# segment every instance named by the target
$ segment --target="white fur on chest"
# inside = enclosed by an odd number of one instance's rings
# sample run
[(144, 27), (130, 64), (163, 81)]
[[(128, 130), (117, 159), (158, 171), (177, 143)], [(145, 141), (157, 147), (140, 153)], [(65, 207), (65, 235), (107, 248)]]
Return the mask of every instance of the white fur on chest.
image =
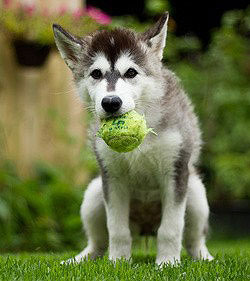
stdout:
[(148, 135), (140, 147), (131, 152), (125, 153), (118, 153), (113, 151), (105, 144), (103, 140), (98, 140), (97, 147), (99, 154), (103, 161), (108, 173), (109, 180), (116, 180), (120, 186), (128, 188), (131, 192), (130, 193), (133, 199), (133, 195), (137, 199), (148, 201), (149, 199), (158, 198), (159, 192), (161, 187), (166, 181), (166, 177), (171, 174), (174, 164), (174, 162), (178, 154), (182, 142), (182, 138), (180, 134), (177, 130), (170, 129), (161, 133), (157, 136), (153, 135)]

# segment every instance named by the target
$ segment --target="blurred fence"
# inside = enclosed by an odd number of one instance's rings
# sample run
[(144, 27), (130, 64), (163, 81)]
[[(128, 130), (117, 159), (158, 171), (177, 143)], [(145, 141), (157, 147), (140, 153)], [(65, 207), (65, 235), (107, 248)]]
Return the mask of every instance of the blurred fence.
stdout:
[(34, 162), (42, 160), (47, 161), (53, 164), (61, 165), (66, 164), (70, 166), (77, 165), (79, 150), (84, 143), (85, 135), (85, 121), (83, 108), (74, 91), (71, 79), (71, 74), (56, 50), (52, 50), (44, 66), (40, 67), (24, 67), (17, 65), (12, 45), (4, 36), (1, 36), (0, 41), (1, 50), (0, 55), (0, 127), (1, 125), (0, 138), (1, 144), (0, 148), (1, 158), (7, 159), (15, 163), (20, 173), (26, 176), (30, 176)]

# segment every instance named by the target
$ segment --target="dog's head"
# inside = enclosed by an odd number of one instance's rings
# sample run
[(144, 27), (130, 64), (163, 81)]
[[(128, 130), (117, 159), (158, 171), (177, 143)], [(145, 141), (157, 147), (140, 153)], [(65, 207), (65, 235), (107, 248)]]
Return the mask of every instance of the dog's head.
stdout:
[(56, 44), (62, 57), (68, 66), (72, 71), (77, 87), (80, 96), (84, 99), (89, 101), (94, 105), (95, 111), (98, 117), (103, 118), (113, 115), (118, 115), (123, 114), (138, 107), (142, 104), (153, 99), (158, 98), (161, 93), (160, 89), (161, 87), (159, 78), (161, 75), (161, 61), (165, 45), (167, 29), (168, 13), (166, 12), (153, 27), (143, 33), (138, 34), (126, 29), (117, 29), (109, 31), (105, 30), (96, 32), (90, 35), (81, 38), (70, 34), (60, 26), (55, 24), (53, 26)]

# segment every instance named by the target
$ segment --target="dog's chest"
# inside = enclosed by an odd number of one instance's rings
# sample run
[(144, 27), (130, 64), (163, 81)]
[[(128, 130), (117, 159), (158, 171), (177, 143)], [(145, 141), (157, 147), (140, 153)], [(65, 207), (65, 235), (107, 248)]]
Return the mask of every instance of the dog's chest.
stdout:
[(105, 144), (102, 150), (103, 154), (103, 159), (107, 168), (107, 172), (111, 179), (115, 179), (116, 181), (130, 189), (131, 193), (131, 197), (137, 199), (145, 201), (159, 200), (159, 190), (167, 181), (168, 176), (170, 175), (181, 143), (181, 138), (178, 132), (169, 131), (157, 136), (149, 136), (141, 146), (141, 147), (129, 153), (123, 153), (121, 154), (110, 151)]
[(154, 155), (149, 154), (141, 152), (135, 152), (129, 154), (123, 155), (113, 159), (112, 163), (109, 163), (108, 169), (108, 173), (114, 178), (120, 182), (118, 183), (123, 183), (130, 189), (132, 194), (137, 191), (147, 191), (159, 189), (160, 181), (161, 177), (160, 176), (159, 164), (159, 160), (156, 159)]
[(131, 198), (147, 201), (159, 200), (159, 190), (165, 185), (173, 167), (177, 155), (181, 145), (182, 139), (178, 131), (169, 130), (164, 132), (163, 132), (157, 136), (147, 136), (145, 140), (141, 146), (133, 151), (128, 153), (118, 153), (114, 152), (101, 140), (99, 140), (97, 145), (99, 154), (102, 158), (108, 176), (108, 180), (117, 182), (122, 188), (127, 188), (130, 190)]

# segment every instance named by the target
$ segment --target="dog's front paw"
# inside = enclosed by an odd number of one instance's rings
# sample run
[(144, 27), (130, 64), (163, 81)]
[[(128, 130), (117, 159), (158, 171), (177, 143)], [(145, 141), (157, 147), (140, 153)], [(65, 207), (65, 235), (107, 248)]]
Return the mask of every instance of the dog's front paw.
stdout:
[(97, 257), (102, 255), (102, 251), (98, 251), (91, 248), (93, 247), (87, 246), (84, 250), (73, 258), (71, 258), (65, 261), (63, 261), (59, 264), (63, 265), (76, 264), (77, 264), (87, 260), (90, 258), (91, 259), (95, 259)]
[(174, 266), (178, 266), (180, 263), (180, 257), (157, 257), (156, 262), (156, 264), (162, 268), (163, 267), (169, 265)]
[(77, 255), (76, 257), (68, 259), (69, 260), (61, 261), (60, 264), (63, 265), (77, 264), (87, 259), (87, 257), (81, 256), (80, 255), (79, 259)]
[[(126, 261), (130, 260), (131, 256), (131, 242), (129, 238), (127, 242), (125, 239), (116, 239), (116, 241), (111, 241), (114, 243), (110, 243), (109, 254), (109, 260), (113, 262), (116, 262), (120, 260), (126, 260)], [(116, 242), (119, 241), (119, 243)]]
[(212, 261), (214, 258), (209, 252), (205, 245), (199, 248), (197, 248), (189, 249), (189, 252), (194, 259), (199, 260), (203, 260)]
[(73, 258), (71, 258), (67, 260), (60, 262), (61, 265), (79, 264), (80, 262), (84, 262), (83, 261), (88, 259), (89, 255), (88, 253), (87, 255), (87, 253), (83, 251), (84, 252), (82, 252)]

